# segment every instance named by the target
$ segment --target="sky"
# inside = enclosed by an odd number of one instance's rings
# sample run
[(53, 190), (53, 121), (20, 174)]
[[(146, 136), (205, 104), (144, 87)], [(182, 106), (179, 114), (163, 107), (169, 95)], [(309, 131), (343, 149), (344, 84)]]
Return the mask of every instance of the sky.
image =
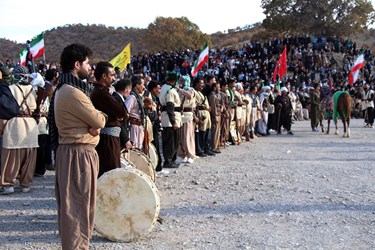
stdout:
[[(0, 0), (1, 19), (0, 26), (0, 38), (4, 38), (21, 43), (24, 43), (42, 32), (59, 26), (63, 26), (67, 24), (103, 24), (107, 26), (122, 27), (147, 28), (158, 16), (165, 17), (186, 17), (198, 26), (202, 32), (209, 34), (219, 31), (223, 32), (229, 29), (233, 29), (262, 21), (265, 17), (263, 10), (260, 6), (262, 0), (254, 0), (214, 1), (191, 0), (187, 1), (159, 0), (133, 0), (129, 1), (123, 0), (97, 1), (75, 0), (54, 1), (42, 0), (35, 1), (25, 0)], [(375, 8), (375, 0), (371, 0), (371, 1)]]
[(124, 27), (147, 28), (149, 24), (155, 21), (156, 17), (186, 17), (198, 26), (202, 32), (209, 34), (230, 29), (260, 22), (265, 18), (261, 6), (261, 0), (237, 0), (233, 2), (208, 1), (194, 0), (184, 1), (162, 0), (136, 0), (128, 1), (124, 0), (98, 1), (73, 0), (55, 1), (39, 0), (33, 2), (29, 0), (0, 0), (1, 19), (0, 26), (0, 38), (4, 38), (21, 43), (24, 43), (39, 34), (43, 31), (67, 24), (103, 24), (107, 26)]

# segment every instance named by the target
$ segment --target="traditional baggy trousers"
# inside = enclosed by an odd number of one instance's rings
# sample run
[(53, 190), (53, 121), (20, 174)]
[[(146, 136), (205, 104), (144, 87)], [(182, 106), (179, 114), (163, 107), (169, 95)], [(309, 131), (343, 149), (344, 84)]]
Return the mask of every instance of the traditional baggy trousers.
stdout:
[(99, 158), (99, 171), (98, 178), (106, 172), (121, 167), (121, 160), (120, 162), (121, 155), (120, 138), (118, 137), (104, 134), (100, 134), (100, 139), (99, 143), (96, 147), (96, 150), (98, 154)]
[(221, 117), (217, 117), (218, 121), (217, 123), (212, 123), (211, 132), (211, 139), (210, 144), (211, 150), (217, 150), (220, 142), (219, 140), (221, 124)]
[(17, 177), (19, 174), (19, 182), (21, 187), (27, 188), (31, 186), (34, 174), (37, 155), (37, 148), (32, 148), (10, 149), (2, 148), (1, 155), (1, 173), (0, 186), (14, 186)]
[(195, 155), (195, 125), (193, 120), (183, 123), (183, 124), (181, 128), (179, 130), (179, 143), (177, 152), (177, 156), (184, 158), (186, 157), (191, 158), (193, 159)]
[(64, 144), (58, 146), (56, 157), (56, 177), (55, 192), (58, 208), (58, 216), (59, 232), (61, 237), (62, 247), (63, 250), (81, 249), (89, 249), (89, 241), (92, 235), (94, 224), (94, 217), (96, 197), (96, 187), (99, 168), (99, 159), (94, 145), (86, 144)]

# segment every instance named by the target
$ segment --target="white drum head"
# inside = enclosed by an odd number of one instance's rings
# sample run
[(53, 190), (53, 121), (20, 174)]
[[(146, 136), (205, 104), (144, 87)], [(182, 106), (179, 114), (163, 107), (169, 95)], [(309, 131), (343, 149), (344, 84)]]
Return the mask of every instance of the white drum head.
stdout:
[(98, 179), (97, 190), (97, 196), (95, 218), (95, 227), (98, 232), (109, 240), (120, 242), (130, 242), (142, 236), (151, 231), (158, 217), (160, 209), (160, 198), (155, 184), (143, 173), (136, 169), (130, 169), (118, 168), (107, 172)]
[(159, 162), (159, 158), (158, 156), (156, 147), (152, 144), (150, 142), (149, 147), (149, 157), (152, 163), (153, 163), (154, 168), (155, 170)]
[(125, 158), (129, 161), (133, 163), (135, 165), (136, 169), (140, 170), (150, 177), (154, 182), (155, 180), (155, 172), (154, 170), (155, 168), (153, 164), (149, 158), (142, 152), (138, 150), (132, 149), (127, 152), (129, 153), (125, 153)]

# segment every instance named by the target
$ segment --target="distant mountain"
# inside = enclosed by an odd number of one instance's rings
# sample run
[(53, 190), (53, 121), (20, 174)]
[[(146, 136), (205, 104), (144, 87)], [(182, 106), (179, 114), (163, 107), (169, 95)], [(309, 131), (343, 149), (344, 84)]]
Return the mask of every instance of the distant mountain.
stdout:
[[(45, 51), (46, 61), (53, 62), (59, 62), (61, 53), (64, 47), (72, 43), (78, 43), (85, 44), (93, 50), (93, 54), (91, 61), (96, 62), (102, 60), (110, 60), (116, 55), (125, 47), (127, 43), (131, 42), (131, 51), (133, 55), (141, 52), (145, 52), (147, 48), (143, 44), (142, 39), (145, 35), (146, 29), (126, 28), (119, 28), (107, 27), (103, 25), (90, 25), (86, 26), (81, 24), (76, 25), (67, 25), (49, 30), (45, 31)], [(6, 59), (14, 60), (16, 63), (19, 59), (18, 54), (25, 46), (25, 44), (20, 44), (4, 39), (0, 39), (0, 58), (4, 63)]]
[[(77, 24), (75, 25), (67, 25), (49, 30), (45, 31), (45, 49), (46, 61), (51, 62), (59, 62), (61, 53), (64, 47), (72, 43), (78, 43), (85, 44), (93, 50), (93, 55), (91, 59), (93, 63), (103, 60), (110, 60), (122, 50), (127, 43), (131, 42), (131, 54), (136, 55), (140, 53), (147, 53), (148, 49), (145, 41), (146, 37), (147, 29), (143, 29), (123, 27), (116, 28), (103, 25), (87, 25)], [(237, 47), (253, 40), (257, 41), (266, 39), (273, 38), (275, 34), (270, 34), (262, 28), (260, 23), (241, 28), (231, 29), (224, 33), (219, 32), (210, 35), (211, 43), (211, 47), (219, 48), (226, 47)], [(26, 46), (6, 39), (0, 39), (0, 60), (4, 62), (8, 59), (17, 62), (19, 61), (19, 52)], [(373, 29), (360, 34), (352, 38), (357, 41), (358, 46), (366, 45), (375, 50), (375, 30)], [(156, 43), (159, 41), (152, 41)]]

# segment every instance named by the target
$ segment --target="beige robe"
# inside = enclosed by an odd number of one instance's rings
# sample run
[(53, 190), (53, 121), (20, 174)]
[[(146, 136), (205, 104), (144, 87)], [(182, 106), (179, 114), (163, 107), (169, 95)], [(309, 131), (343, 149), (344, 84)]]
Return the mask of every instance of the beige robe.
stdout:
[[(27, 148), (38, 148), (38, 136), (39, 132), (38, 125), (35, 119), (31, 117), (14, 117), (7, 122), (4, 129), (3, 138), (3, 147), (8, 149)], [(27, 106), (24, 103), (20, 109), (26, 112), (28, 106), (31, 112), (36, 109), (36, 95), (34, 90), (31, 85), (19, 85), (23, 91), (21, 92), (17, 85), (11, 85), (10, 89), (13, 95), (20, 105), (23, 100), (23, 95), (27, 95), (32, 90), (31, 94), (27, 97), (26, 101)]]
[[(198, 114), (200, 120), (199, 129), (201, 131), (206, 131), (206, 130), (211, 128), (211, 121), (210, 112), (207, 110), (200, 110), (199, 109)], [(209, 104), (208, 100), (200, 91), (196, 91), (196, 102), (197, 106), (199, 105), (203, 106), (208, 109), (209, 108)], [(201, 119), (204, 117), (205, 117), (205, 119)]]

